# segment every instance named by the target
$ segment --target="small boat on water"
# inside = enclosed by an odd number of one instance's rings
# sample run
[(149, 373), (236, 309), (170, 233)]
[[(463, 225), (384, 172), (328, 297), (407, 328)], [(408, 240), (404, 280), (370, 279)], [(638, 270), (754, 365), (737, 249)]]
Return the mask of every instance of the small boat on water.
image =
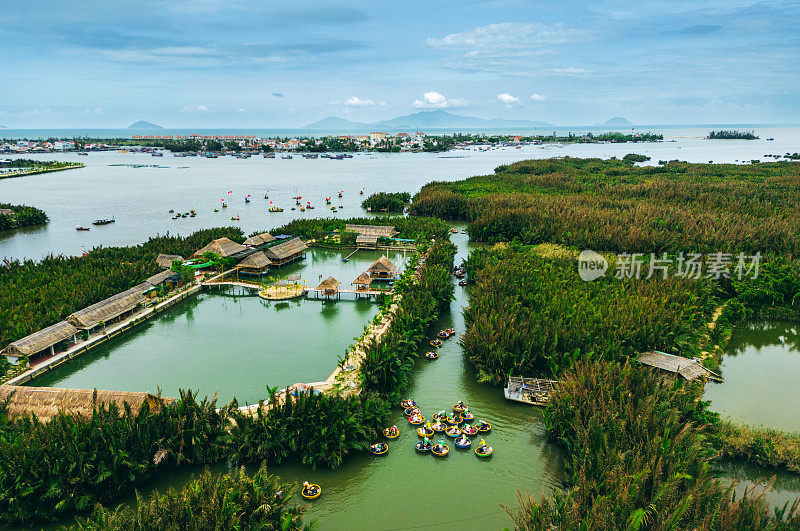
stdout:
[(385, 437), (389, 439), (394, 439), (398, 437), (400, 432), (399, 428), (395, 425), (387, 428), (383, 431)]
[(479, 433), (488, 433), (490, 432), (492, 428), (491, 424), (485, 421), (481, 420), (477, 423), (476, 427)]
[(290, 155), (285, 155), (281, 156), (281, 159), (290, 159), (294, 158)]
[(414, 425), (421, 425), (425, 422), (425, 418), (424, 416), (420, 414), (416, 414), (408, 419), (409, 424)]
[(377, 456), (381, 455), (385, 455), (388, 451), (388, 444), (384, 443), (377, 443), (370, 446), (370, 453)]
[(462, 432), (465, 436), (470, 437), (476, 436), (478, 433), (478, 429), (474, 426), (470, 425), (466, 425), (462, 428)]
[(459, 280), (458, 285), (463, 287), (466, 286), (467, 286), (467, 281), (465, 280)]
[(461, 417), (464, 422), (472, 422), (475, 418), (474, 414), (473, 414), (467, 410), (466, 410), (461, 413)]
[(486, 458), (490, 456), (493, 452), (493, 448), (487, 445), (483, 438), (477, 446), (476, 445), (475, 453), (478, 457), (482, 458)]
[(434, 431), (430, 425), (426, 425), (419, 428), (418, 428), (417, 432), (420, 437), (428, 437), (432, 436), (435, 432)]
[(283, 208), (275, 207), (271, 207), (267, 210), (270, 212), (283, 212), (284, 210)]
[(442, 344), (441, 340), (435, 339), (431, 341), (430, 340), (430, 345), (439, 348)]
[(321, 494), (322, 490), (320, 486), (316, 484), (309, 484), (308, 482), (304, 482), (301, 492), (302, 497), (309, 500), (314, 500), (318, 498)]
[(227, 204), (223, 202), (222, 204), (222, 208), (227, 208)]
[(438, 443), (431, 448), (431, 453), (435, 456), (440, 457), (444, 457), (448, 455), (449, 451), (449, 446), (445, 445), (442, 438)]
[(231, 218), (232, 221), (239, 221), (240, 219), (238, 215), (238, 213), (236, 216), (232, 217)]
[(116, 222), (115, 221), (114, 217), (113, 217), (109, 219), (105, 218), (97, 219), (96, 220), (92, 222), (92, 224), (97, 225), (104, 225), (112, 223)]
[(452, 407), (453, 411), (460, 413), (467, 411), (468, 407), (467, 405), (462, 402), (464, 401), (460, 401)]
[(447, 425), (439, 421), (432, 423), (431, 428), (437, 433), (443, 433), (447, 429)]
[(88, 152), (78, 152), (77, 155), (82, 156), (88, 156)]
[(407, 419), (413, 416), (421, 413), (419, 408), (415, 406), (412, 406), (407, 408), (403, 411)]
[(472, 443), (470, 439), (463, 434), (454, 440), (455, 448), (462, 449), (469, 449)]
[(214, 208), (213, 212), (214, 211), (215, 212), (219, 212), (219, 209), (218, 208)]
[(434, 360), (438, 359), (438, 353), (434, 351), (430, 351), (425, 354), (426, 358), (431, 359), (429, 360)]
[(443, 330), (438, 333), (438, 338), (441, 339), (448, 339), (450, 336), (450, 334), (448, 330)]
[(163, 153), (159, 152), (154, 152), (150, 154), (152, 155), (150, 156), (157, 157), (163, 157)]
[(250, 199), (249, 197), (245, 197), (244, 199), (245, 203), (250, 203)]
[(411, 407), (416, 407), (416, 402), (411, 399), (402, 399), (400, 402), (400, 407), (404, 408), (405, 409)]
[(78, 225), (74, 228), (78, 231), (89, 231), (90, 229), (89, 227), (81, 226), (82, 225)]
[(424, 453), (431, 451), (432, 445), (429, 441), (419, 441), (414, 445), (417, 452)]
[(170, 209), (169, 212), (170, 213), (174, 213), (174, 209)]
[(454, 438), (458, 437), (462, 434), (462, 430), (457, 427), (458, 426), (452, 425), (454, 426), (449, 427), (445, 432), (447, 436)]
[(462, 422), (462, 421), (461, 417), (456, 415), (452, 416), (447, 415), (441, 420), (449, 426), (456, 426)]

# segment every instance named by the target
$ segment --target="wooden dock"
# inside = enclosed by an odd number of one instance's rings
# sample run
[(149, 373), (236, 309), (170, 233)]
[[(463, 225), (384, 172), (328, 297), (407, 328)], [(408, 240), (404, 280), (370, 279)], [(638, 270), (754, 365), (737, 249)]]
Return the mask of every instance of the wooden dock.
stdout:
[(557, 387), (557, 381), (553, 380), (510, 376), (508, 384), (504, 389), (505, 399), (536, 406), (545, 406)]

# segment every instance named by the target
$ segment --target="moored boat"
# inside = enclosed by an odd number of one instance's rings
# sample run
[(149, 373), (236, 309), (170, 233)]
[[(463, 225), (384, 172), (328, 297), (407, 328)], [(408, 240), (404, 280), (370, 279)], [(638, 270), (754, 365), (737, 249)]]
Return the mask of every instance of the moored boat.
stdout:
[(78, 225), (74, 228), (78, 231), (89, 231), (90, 229), (89, 227), (85, 227), (80, 225)]
[(96, 219), (96, 220), (92, 222), (92, 224), (97, 225), (104, 225), (112, 223), (116, 222), (115, 221), (114, 217), (112, 215), (112, 218), (104, 218)]

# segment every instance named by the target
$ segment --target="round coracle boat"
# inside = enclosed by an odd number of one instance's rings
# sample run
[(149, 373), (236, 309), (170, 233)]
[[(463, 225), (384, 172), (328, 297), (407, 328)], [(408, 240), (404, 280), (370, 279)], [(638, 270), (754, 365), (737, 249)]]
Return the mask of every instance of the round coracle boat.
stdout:
[(450, 426), (445, 432), (447, 436), (452, 437), (454, 438), (459, 436), (462, 434), (462, 430), (460, 429), (456, 426)]
[(383, 431), (385, 437), (389, 439), (394, 439), (398, 437), (400, 432), (399, 427), (398, 429), (396, 425), (391, 427), (387, 428)]
[(385, 455), (388, 451), (388, 444), (384, 443), (378, 443), (370, 446), (370, 452), (374, 455)]
[(412, 425), (420, 425), (424, 423), (425, 422), (425, 418), (424, 416), (420, 414), (416, 414), (408, 419), (408, 422)]
[(301, 491), (301, 496), (308, 500), (314, 500), (318, 498), (321, 494), (322, 489), (319, 485), (315, 484), (309, 484), (305, 483)]
[(414, 445), (416, 451), (421, 453), (425, 453), (430, 451), (433, 445), (429, 442), (425, 443), (424, 441), (419, 441)]

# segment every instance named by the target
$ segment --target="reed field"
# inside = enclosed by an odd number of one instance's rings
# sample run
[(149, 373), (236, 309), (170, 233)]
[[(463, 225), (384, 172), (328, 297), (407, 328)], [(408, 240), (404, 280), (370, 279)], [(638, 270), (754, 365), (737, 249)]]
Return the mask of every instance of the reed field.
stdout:
[(692, 164), (673, 160), (656, 166), (637, 166), (631, 160), (562, 158), (524, 161), (498, 167), (493, 175), (478, 176), (450, 183), (433, 182), (423, 187), (414, 198), (411, 208), (413, 214), (468, 221), (470, 238), (482, 242), (513, 241), (531, 244), (547, 242), (583, 249), (617, 252), (761, 252), (797, 256), (800, 246), (797, 221), (800, 217), (800, 165), (784, 162), (743, 165), (725, 164)]

